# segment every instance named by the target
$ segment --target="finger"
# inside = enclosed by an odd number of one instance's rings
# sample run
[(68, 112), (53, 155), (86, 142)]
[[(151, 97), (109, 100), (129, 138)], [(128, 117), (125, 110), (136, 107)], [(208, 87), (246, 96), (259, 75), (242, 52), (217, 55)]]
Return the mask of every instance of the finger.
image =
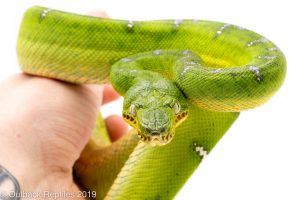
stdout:
[(87, 87), (95, 96), (95, 97), (99, 103), (99, 106), (102, 105), (103, 98), (104, 86), (102, 85), (91, 84), (88, 84), (84, 86)]
[(95, 96), (100, 103), (100, 105), (103, 105), (113, 101), (119, 98), (120, 96), (113, 88), (112, 86), (107, 84), (105, 85), (104, 85), (89, 84), (85, 86), (95, 95)]
[(115, 141), (125, 134), (127, 133), (128, 129), (128, 125), (123, 121), (122, 117), (116, 115), (112, 115), (112, 116), (107, 117), (105, 121), (106, 122), (106, 126), (110, 136), (111, 140), (111, 141)]
[(102, 105), (103, 105), (110, 102), (115, 100), (119, 98), (120, 96), (113, 88), (111, 85), (105, 85), (104, 87), (103, 94)]

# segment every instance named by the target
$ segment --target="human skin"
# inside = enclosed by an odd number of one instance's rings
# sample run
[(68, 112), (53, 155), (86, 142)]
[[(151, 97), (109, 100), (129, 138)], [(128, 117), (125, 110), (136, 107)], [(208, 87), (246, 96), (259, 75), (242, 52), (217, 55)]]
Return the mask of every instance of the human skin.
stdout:
[[(23, 74), (17, 74), (5, 80), (0, 83), (0, 152), (1, 164), (14, 175), (20, 184), (22, 191), (32, 192), (55, 191), (64, 191), (75, 192), (80, 190), (73, 179), (72, 170), (74, 163), (79, 157), (81, 152), (88, 141), (92, 130), (94, 127), (99, 106), (118, 98), (118, 96), (110, 86), (80, 85), (74, 85), (58, 81), (45, 78), (35, 77)], [(127, 127), (119, 116), (111, 116), (106, 119), (106, 123), (112, 140), (116, 140), (127, 131)]]
[[(0, 164), (13, 174), (18, 181), (23, 192), (38, 192), (43, 193), (44, 191), (77, 193), (81, 189), (74, 180), (72, 172), (73, 165), (79, 157), (81, 152), (88, 141), (92, 130), (95, 126), (97, 113), (99, 112), (99, 107), (120, 97), (110, 86), (86, 85), (76, 85), (46, 78), (36, 77), (24, 74), (17, 74), (8, 78), (0, 83)], [(106, 119), (106, 125), (112, 141), (116, 140), (121, 136), (127, 132), (127, 126), (123, 121), (121, 117), (115, 116), (111, 116)], [(105, 16), (100, 12), (91, 12), (95, 16)], [(78, 199), (83, 198), (78, 195)]]

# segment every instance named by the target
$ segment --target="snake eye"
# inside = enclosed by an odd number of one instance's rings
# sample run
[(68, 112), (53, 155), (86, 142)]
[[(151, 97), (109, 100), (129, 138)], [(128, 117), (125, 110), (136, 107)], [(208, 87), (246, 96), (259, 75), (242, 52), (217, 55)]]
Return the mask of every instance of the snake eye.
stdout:
[(173, 107), (175, 114), (178, 114), (180, 111), (180, 104), (179, 103), (175, 103)]
[(135, 117), (136, 115), (136, 106), (133, 104), (132, 103), (129, 109), (129, 110), (131, 114), (131, 115)]

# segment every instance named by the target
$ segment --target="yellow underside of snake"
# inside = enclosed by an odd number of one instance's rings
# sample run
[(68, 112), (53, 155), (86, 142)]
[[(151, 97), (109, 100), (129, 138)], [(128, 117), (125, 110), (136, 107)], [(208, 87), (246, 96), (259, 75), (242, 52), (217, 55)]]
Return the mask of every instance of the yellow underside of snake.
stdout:
[(204, 158), (236, 119), (240, 111), (256, 107), (266, 102), (280, 87), (285, 77), (286, 67), (284, 55), (271, 41), (260, 35), (249, 30), (231, 24), (209, 21), (191, 20), (130, 21), (106, 19), (78, 15), (40, 7), (32, 7), (26, 12), (20, 28), (17, 50), (20, 66), (26, 73), (53, 78), (77, 84), (92, 83), (100, 84), (111, 83), (118, 92), (124, 96), (123, 117), (134, 129), (115, 143), (109, 142), (101, 116), (89, 143), (74, 167), (75, 175), (85, 190), (98, 192), (96, 199), (172, 199)]

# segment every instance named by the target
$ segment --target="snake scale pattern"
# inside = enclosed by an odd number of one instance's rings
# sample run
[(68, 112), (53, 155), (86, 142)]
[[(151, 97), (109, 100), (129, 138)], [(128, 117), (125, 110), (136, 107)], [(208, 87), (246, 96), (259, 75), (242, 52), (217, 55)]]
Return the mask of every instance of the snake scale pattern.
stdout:
[(286, 74), (286, 63), (284, 55), (276, 45), (265, 37), (239, 26), (218, 22), (198, 20), (177, 20), (133, 21), (106, 19), (69, 13), (36, 6), (27, 10), (21, 25), (17, 45), (17, 53), (20, 65), (23, 71), (29, 74), (47, 77), (77, 84), (98, 84), (111, 83), (124, 98), (123, 117), (134, 129), (118, 141), (113, 143), (108, 140), (101, 116), (99, 118), (91, 139), (74, 167), (74, 173), (77, 179), (86, 190), (98, 192), (96, 199), (172, 199), (204, 158), (236, 119), (241, 111), (257, 107), (269, 100), (282, 84)]

